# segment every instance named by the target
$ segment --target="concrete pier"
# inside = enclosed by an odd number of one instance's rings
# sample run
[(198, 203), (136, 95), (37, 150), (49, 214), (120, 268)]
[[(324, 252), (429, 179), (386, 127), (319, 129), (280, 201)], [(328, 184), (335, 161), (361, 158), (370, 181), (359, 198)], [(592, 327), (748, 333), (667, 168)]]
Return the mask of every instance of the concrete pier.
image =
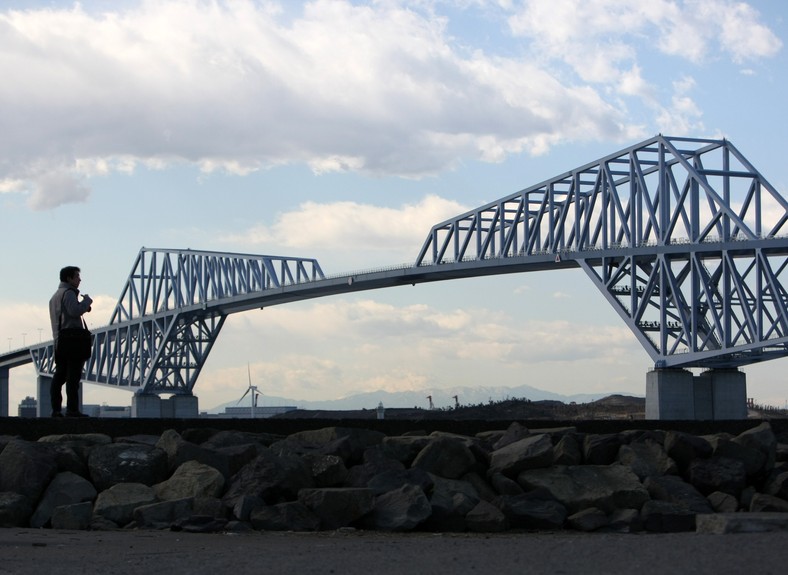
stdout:
[(646, 392), (646, 418), (661, 420), (727, 420), (746, 419), (747, 413), (746, 375), (737, 369), (712, 369), (695, 376), (689, 370), (673, 368), (658, 368), (647, 373)]
[(199, 416), (198, 401), (197, 396), (191, 395), (174, 395), (168, 398), (163, 399), (155, 394), (135, 393), (132, 399), (132, 417), (139, 418), (163, 418), (170, 419), (174, 418), (178, 419), (195, 418)]
[(10, 370), (7, 366), (0, 368), (0, 417), (9, 417), (9, 374)]

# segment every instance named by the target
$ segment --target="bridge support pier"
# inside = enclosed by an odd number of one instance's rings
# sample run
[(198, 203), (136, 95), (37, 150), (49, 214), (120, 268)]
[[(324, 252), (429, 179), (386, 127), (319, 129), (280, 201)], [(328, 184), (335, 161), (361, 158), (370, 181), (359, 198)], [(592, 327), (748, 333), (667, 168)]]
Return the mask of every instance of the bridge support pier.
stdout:
[[(46, 374), (39, 374), (37, 377), (37, 417), (50, 417), (51, 413), (51, 383), (54, 376)], [(84, 383), (80, 380), (79, 387), (79, 410), (83, 411), (83, 391)], [(62, 389), (63, 401), (63, 408), (65, 412), (67, 398), (65, 384)]]
[(139, 418), (177, 418), (181, 419), (196, 418), (199, 416), (198, 405), (198, 398), (193, 395), (174, 395), (164, 400), (159, 396), (155, 394), (135, 393), (132, 400), (132, 417)]
[(0, 370), (0, 417), (9, 417), (9, 375), (10, 369), (6, 367), (2, 367)]
[(657, 368), (647, 373), (646, 396), (646, 419), (667, 420), (728, 420), (747, 419), (746, 389), (746, 375), (736, 369), (711, 369), (695, 377), (689, 370), (671, 368)]

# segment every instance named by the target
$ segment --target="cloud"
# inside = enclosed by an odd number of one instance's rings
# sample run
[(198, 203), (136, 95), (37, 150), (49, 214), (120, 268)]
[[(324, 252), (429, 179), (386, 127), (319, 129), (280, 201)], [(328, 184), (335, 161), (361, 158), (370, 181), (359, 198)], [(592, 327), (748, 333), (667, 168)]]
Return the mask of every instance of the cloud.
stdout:
[[(0, 142), (0, 179), (3, 190), (20, 189), (9, 183), (24, 179), (34, 210), (87, 200), (90, 177), (117, 172), (130, 173), (137, 166), (192, 165), (206, 172), (221, 171), (241, 175), (286, 164), (308, 164), (315, 172), (354, 171), (377, 175), (420, 177), (448, 170), (465, 160), (500, 161), (516, 153), (540, 154), (564, 141), (594, 138), (621, 140), (631, 135), (625, 116), (593, 88), (564, 81), (528, 59), (486, 53), (463, 44), (447, 32), (446, 19), (428, 7), (390, 2), (359, 4), (341, 0), (320, 0), (298, 4), (272, 2), (176, 0), (165, 3), (147, 1), (92, 13), (78, 4), (73, 7), (0, 11), (0, 76), (15, 79), (0, 86), (4, 138)], [(40, 173), (47, 182), (35, 181), (32, 173)]]
[(248, 245), (278, 246), (309, 251), (318, 249), (339, 252), (347, 250), (361, 250), (397, 252), (415, 258), (416, 250), (425, 239), (425, 234), (435, 223), (464, 212), (469, 209), (456, 202), (431, 195), (414, 204), (404, 204), (396, 209), (346, 201), (329, 203), (307, 202), (300, 205), (296, 210), (279, 214), (272, 226), (257, 226), (237, 234), (229, 234), (221, 238), (221, 242)]

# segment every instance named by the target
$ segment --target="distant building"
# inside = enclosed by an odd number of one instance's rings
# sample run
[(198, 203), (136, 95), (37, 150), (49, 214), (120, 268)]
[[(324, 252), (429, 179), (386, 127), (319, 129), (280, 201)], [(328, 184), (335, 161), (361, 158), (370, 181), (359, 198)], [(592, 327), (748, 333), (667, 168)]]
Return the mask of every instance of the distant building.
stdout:
[[(245, 407), (225, 407), (224, 413), (215, 414), (201, 413), (199, 417), (212, 418), (252, 418), (252, 409), (249, 405)], [(254, 418), (268, 418), (291, 411), (297, 410), (297, 406), (259, 406), (254, 408)]]
[(83, 405), (83, 412), (91, 417), (108, 418), (131, 418), (131, 406), (123, 406), (97, 405), (93, 404), (91, 405)]
[(32, 397), (28, 396), (19, 403), (18, 409), (18, 417), (23, 418), (37, 418), (37, 400)]

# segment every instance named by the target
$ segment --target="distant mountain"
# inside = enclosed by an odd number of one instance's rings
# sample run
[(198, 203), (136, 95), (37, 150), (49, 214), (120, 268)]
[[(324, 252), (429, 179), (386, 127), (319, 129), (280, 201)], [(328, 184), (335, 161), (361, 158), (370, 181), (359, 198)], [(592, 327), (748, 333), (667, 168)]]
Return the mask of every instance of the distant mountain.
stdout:
[[(335, 410), (374, 409), (381, 403), (388, 408), (411, 408), (416, 407), (429, 408), (428, 395), (432, 397), (433, 406), (437, 408), (454, 407), (456, 395), (457, 401), (461, 406), (469, 406), (510, 399), (528, 399), (532, 401), (552, 400), (567, 403), (588, 403), (615, 394), (615, 392), (590, 394), (563, 395), (543, 390), (526, 385), (515, 387), (464, 387), (433, 389), (425, 389), (417, 391), (390, 392), (383, 390), (361, 393), (334, 400), (318, 401), (297, 400), (274, 396), (260, 396), (258, 406), (292, 406), (308, 410)], [(219, 405), (206, 411), (210, 413), (223, 413), (226, 407), (233, 407), (238, 404), (237, 400)], [(248, 406), (249, 402), (245, 400), (239, 405)]]

